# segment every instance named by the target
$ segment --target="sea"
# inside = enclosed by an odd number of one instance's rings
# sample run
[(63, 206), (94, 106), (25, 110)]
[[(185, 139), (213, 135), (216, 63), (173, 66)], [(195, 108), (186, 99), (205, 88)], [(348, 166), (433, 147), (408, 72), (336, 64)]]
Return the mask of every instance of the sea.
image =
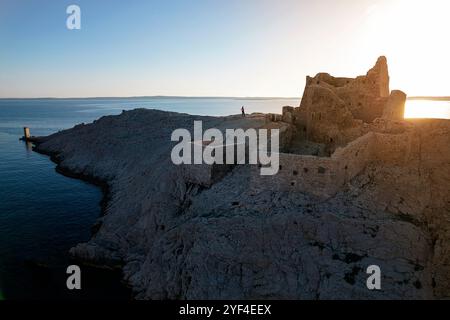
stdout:
[(86, 267), (82, 267), (82, 290), (68, 291), (66, 285), (66, 267), (72, 263), (68, 255), (68, 250), (78, 243), (88, 241), (91, 235), (91, 228), (101, 213), (102, 192), (99, 188), (79, 180), (68, 178), (57, 173), (49, 157), (33, 152), (32, 145), (18, 140), (23, 134), (23, 127), (29, 127), (32, 135), (39, 136), (51, 134), (61, 130), (70, 128), (79, 123), (88, 123), (102, 116), (119, 114), (124, 110), (139, 108), (147, 108), (201, 115), (221, 115), (238, 114), (242, 105), (247, 113), (256, 112), (280, 112), (283, 105), (299, 105), (299, 99), (287, 99), (187, 98), (150, 97), (152, 98), (103, 98), (81, 99), (0, 99), (0, 299), (14, 300), (21, 299), (130, 299), (130, 292), (120, 281), (120, 273)]
[[(78, 243), (88, 241), (91, 235), (91, 228), (101, 213), (102, 192), (99, 188), (82, 181), (62, 176), (55, 171), (55, 164), (46, 156), (34, 152), (31, 145), (19, 140), (23, 133), (23, 127), (29, 127), (33, 136), (47, 135), (70, 128), (79, 123), (88, 123), (105, 115), (118, 115), (124, 110), (145, 108), (201, 115), (222, 115), (239, 114), (242, 105), (247, 112), (281, 113), (282, 106), (298, 106), (301, 98), (196, 98), (174, 97), (143, 97), (137, 98), (45, 99), (0, 99), (0, 300), (35, 299), (39, 300), (54, 299), (60, 300), (73, 299), (99, 300), (108, 299), (127, 300), (132, 298), (130, 290), (121, 281), (120, 271), (111, 271), (82, 266), (82, 290), (69, 291), (66, 286), (66, 269), (72, 262), (67, 251)], [(450, 118), (450, 101), (440, 101), (414, 100), (407, 112), (408, 116), (430, 114), (434, 117)]]

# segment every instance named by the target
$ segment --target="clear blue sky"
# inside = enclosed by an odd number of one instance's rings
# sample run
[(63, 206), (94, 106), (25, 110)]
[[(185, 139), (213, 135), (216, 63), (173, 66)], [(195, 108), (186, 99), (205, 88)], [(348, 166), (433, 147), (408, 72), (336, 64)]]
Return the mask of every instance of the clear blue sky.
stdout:
[[(355, 76), (366, 72), (380, 55), (387, 55), (391, 70), (392, 87), (402, 89), (413, 95), (450, 95), (450, 88), (442, 75), (450, 74), (448, 32), (450, 25), (447, 17), (449, 6), (447, 0), (431, 0), (427, 2), (412, 0), (217, 0), (134, 1), (102, 0), (0, 0), (0, 97), (49, 97), (168, 95), (206, 96), (300, 96), (303, 90), (305, 75), (324, 71), (343, 76)], [(80, 5), (82, 14), (82, 30), (66, 30), (66, 7), (71, 4)]]

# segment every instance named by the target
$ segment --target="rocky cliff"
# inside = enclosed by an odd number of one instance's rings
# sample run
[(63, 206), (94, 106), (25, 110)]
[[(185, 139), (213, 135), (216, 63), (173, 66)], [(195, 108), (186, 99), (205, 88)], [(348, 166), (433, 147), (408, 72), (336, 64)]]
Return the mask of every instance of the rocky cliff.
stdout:
[[(262, 127), (268, 125), (264, 117), (201, 117), (150, 110), (134, 110), (115, 116), (104, 117), (92, 124), (82, 125), (41, 139), (37, 150), (52, 155), (62, 171), (102, 181), (109, 186), (108, 201), (104, 215), (99, 220), (98, 231), (88, 243), (80, 244), (70, 251), (77, 257), (98, 265), (123, 268), (123, 278), (131, 285), (138, 299), (266, 299), (289, 299), (442, 298), (450, 296), (450, 202), (449, 193), (450, 179), (449, 120), (424, 120), (407, 123), (402, 133), (387, 134), (387, 140), (377, 145), (379, 156), (389, 160), (382, 163), (375, 159), (367, 164), (359, 174), (349, 181), (332, 197), (325, 200), (314, 195), (296, 191), (261, 188), (254, 182), (250, 166), (238, 166), (225, 177), (208, 188), (186, 182), (170, 159), (170, 133), (177, 128), (192, 128), (193, 120), (204, 120), (204, 127), (229, 128)], [(366, 268), (373, 264), (379, 265), (382, 272), (382, 291), (369, 291), (366, 286)], [(400, 145), (389, 143), (389, 136), (394, 137), (398, 134), (404, 135), (402, 139), (391, 139)], [(406, 152), (392, 152), (398, 148)]]
[[(308, 79), (300, 108), (283, 107), (283, 115), (263, 115), (219, 117), (204, 117), (142, 109), (102, 118), (91, 124), (78, 126), (38, 140), (37, 151), (51, 155), (61, 172), (107, 185), (107, 203), (104, 213), (95, 227), (97, 231), (89, 242), (77, 245), (70, 251), (75, 257), (101, 266), (122, 268), (124, 277), (139, 299), (413, 299), (450, 298), (450, 120), (403, 120), (403, 112), (406, 95), (399, 91), (389, 92), (389, 78), (386, 59), (382, 56), (366, 75), (355, 78), (336, 78), (324, 73)], [(201, 177), (195, 176), (205, 168), (185, 174), (185, 167), (174, 165), (170, 160), (172, 131), (179, 128), (192, 129), (194, 120), (202, 120), (204, 129), (262, 128), (280, 129), (282, 150), (291, 154), (281, 153), (279, 173), (271, 177), (260, 177), (256, 166), (240, 165), (218, 174), (219, 179), (211, 179), (211, 170)], [(368, 290), (366, 269), (371, 265), (378, 265), (382, 271), (381, 290)]]

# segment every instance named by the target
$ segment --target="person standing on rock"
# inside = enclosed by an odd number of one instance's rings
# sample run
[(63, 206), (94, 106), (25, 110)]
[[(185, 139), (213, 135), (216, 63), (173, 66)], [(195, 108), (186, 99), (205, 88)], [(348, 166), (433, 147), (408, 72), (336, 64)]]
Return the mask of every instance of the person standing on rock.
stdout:
[(244, 106), (241, 107), (242, 116), (245, 117), (246, 116)]

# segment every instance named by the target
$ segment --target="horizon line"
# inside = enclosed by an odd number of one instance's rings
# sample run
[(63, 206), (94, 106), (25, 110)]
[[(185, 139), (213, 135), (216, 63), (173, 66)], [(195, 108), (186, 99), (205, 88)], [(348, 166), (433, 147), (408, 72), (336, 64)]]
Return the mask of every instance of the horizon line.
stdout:
[[(252, 100), (263, 100), (286, 99), (300, 99), (303, 97), (292, 97), (270, 96), (196, 96), (174, 95), (144, 95), (142, 96), (97, 96), (75, 97), (0, 97), (0, 100), (64, 100), (64, 99), (68, 100), (95, 99), (124, 99), (147, 98), (174, 98), (197, 99), (229, 99)], [(446, 100), (450, 100), (450, 96), (427, 96), (421, 95), (419, 96), (407, 96), (407, 100), (420, 100), (425, 99)]]
[(429, 99), (436, 100), (450, 100), (450, 96), (410, 96), (412, 97), (407, 97), (407, 99), (412, 100), (425, 100)]
[(266, 96), (195, 96), (173, 95), (146, 95), (142, 96), (98, 96), (76, 97), (0, 97), (0, 100), (40, 100), (48, 99), (46, 100), (55, 99), (108, 99), (121, 99), (144, 98), (178, 98), (199, 99), (204, 98), (241, 99), (301, 99), (301, 97), (288, 97)]

